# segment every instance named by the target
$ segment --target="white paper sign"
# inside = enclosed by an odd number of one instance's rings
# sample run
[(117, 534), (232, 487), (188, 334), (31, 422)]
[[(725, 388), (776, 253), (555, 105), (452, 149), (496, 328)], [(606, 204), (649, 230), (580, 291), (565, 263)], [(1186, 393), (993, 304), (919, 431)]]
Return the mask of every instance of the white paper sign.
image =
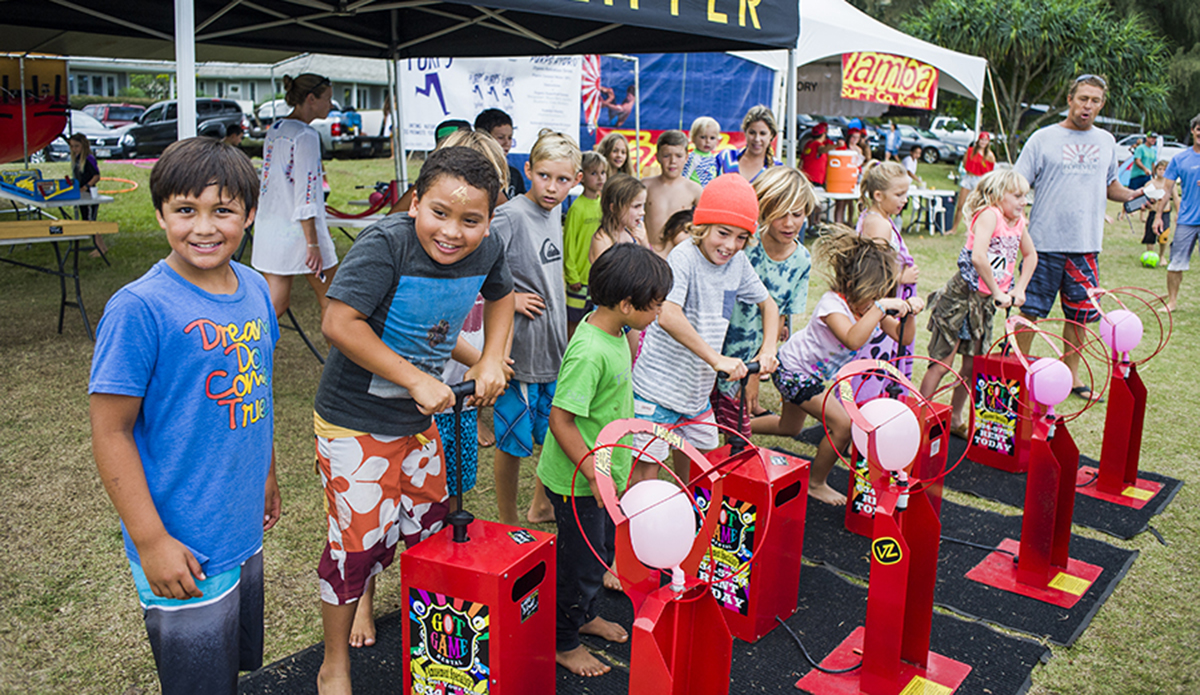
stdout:
[(485, 109), (498, 108), (509, 114), (514, 122), (514, 154), (528, 154), (541, 128), (550, 128), (574, 136), (578, 131), (581, 85), (581, 56), (547, 56), (518, 58), (415, 58), (399, 61), (406, 148), (412, 150), (432, 150), (435, 144), (434, 131), (438, 123), (451, 119), (461, 119), (473, 123), (476, 116)]

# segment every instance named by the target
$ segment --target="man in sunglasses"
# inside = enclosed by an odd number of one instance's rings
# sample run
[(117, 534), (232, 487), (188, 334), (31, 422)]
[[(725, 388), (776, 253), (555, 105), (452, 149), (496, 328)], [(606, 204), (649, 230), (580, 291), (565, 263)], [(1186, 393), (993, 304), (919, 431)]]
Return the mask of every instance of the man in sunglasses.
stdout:
[[(1020, 309), (1029, 320), (1047, 317), (1056, 296), (1061, 295), (1062, 312), (1070, 322), (1064, 324), (1063, 337), (1076, 348), (1087, 340), (1082, 324), (1098, 322), (1100, 316), (1087, 295), (1088, 288), (1100, 286), (1098, 255), (1101, 251), (1107, 201), (1127, 202), (1141, 194), (1142, 190), (1129, 190), (1118, 181), (1115, 139), (1110, 133), (1093, 125), (1104, 105), (1108, 86), (1104, 76), (1087, 74), (1075, 78), (1068, 91), (1066, 119), (1036, 131), (1025, 145), (1014, 168), (1028, 180), (1035, 195), (1028, 229), (1038, 251), (1038, 263), (1027, 291), (1027, 301)], [(1073, 374), (1073, 394), (1088, 400), (1096, 398), (1078, 375), (1079, 352), (1068, 350), (1064, 360)], [(1017, 337), (1022, 349), (1028, 349), (1034, 335), (1026, 331)]]

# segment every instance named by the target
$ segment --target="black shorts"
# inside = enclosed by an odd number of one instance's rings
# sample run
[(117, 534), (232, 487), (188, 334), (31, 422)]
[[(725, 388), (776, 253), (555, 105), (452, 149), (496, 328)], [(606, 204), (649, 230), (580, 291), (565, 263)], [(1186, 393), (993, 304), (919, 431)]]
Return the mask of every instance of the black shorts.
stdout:
[[(1153, 226), (1157, 213), (1156, 211), (1150, 211), (1146, 220), (1142, 242), (1144, 244), (1152, 244), (1157, 243), (1158, 235), (1153, 232)], [(1170, 212), (1163, 212), (1163, 223), (1162, 231), (1166, 232), (1170, 227), (1171, 221)]]

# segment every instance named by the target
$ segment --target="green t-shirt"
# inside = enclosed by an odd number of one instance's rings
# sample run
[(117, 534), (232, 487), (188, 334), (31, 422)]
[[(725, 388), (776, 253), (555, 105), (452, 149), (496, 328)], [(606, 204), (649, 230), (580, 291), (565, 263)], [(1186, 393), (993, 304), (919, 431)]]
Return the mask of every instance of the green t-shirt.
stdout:
[[(626, 338), (613, 336), (585, 321), (581, 322), (568, 345), (557, 380), (553, 406), (574, 414), (577, 427), (589, 448), (595, 445), (596, 438), (603, 427), (614, 420), (634, 417), (630, 351)], [(552, 432), (547, 432), (536, 473), (544, 485), (556, 494), (570, 495), (575, 465), (559, 446)], [(612, 477), (619, 493), (623, 491), (630, 472), (632, 454), (628, 448), (614, 447), (612, 454)], [(581, 474), (575, 481), (576, 497), (592, 496), (586, 479)]]
[(599, 198), (593, 199), (581, 195), (570, 206), (564, 225), (564, 277), (566, 284), (587, 284), (591, 265), (588, 260), (588, 254), (592, 237), (599, 227), (601, 219), (601, 208)]

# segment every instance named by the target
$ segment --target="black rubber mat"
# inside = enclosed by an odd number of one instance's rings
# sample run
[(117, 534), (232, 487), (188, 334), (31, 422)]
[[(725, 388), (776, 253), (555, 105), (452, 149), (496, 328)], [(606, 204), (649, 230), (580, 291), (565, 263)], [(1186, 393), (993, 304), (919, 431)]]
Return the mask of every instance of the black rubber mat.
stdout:
[[(1147, 530), (1151, 519), (1167, 507), (1183, 485), (1183, 481), (1141, 469), (1139, 477), (1162, 484), (1163, 488), (1140, 510), (1080, 494), (1076, 494), (1073, 523), (1103, 532), (1121, 539), (1129, 539)], [(1024, 506), (1026, 475), (1006, 472), (965, 459), (946, 476), (945, 485), (950, 488), (1019, 508)], [(951, 436), (949, 440), (948, 466), (959, 459), (966, 447), (966, 440)], [(1099, 462), (1081, 454), (1079, 465), (1097, 467)]]
[[(1029, 687), (1032, 669), (1050, 654), (1045, 647), (1033, 641), (1004, 635), (979, 622), (970, 622), (942, 614), (933, 615), (932, 649), (940, 654), (971, 665), (973, 670), (958, 692), (1021, 695)], [(821, 567), (806, 566), (802, 571), (798, 600), (799, 610), (788, 621), (814, 659), (820, 661), (865, 620), (866, 590), (854, 585)], [(796, 693), (794, 683), (810, 669), (785, 630), (777, 628), (754, 645), (734, 640), (730, 695), (749, 693)], [(377, 620), (377, 644), (371, 648), (352, 650), (355, 693), (371, 695), (399, 692), (401, 676), (399, 612)], [(316, 676), (324, 654), (319, 643), (240, 679), (240, 694), (315, 694)], [(614, 666), (610, 673), (598, 678), (582, 678), (558, 668), (556, 692), (560, 695), (624, 695), (628, 692), (630, 644), (614, 645), (586, 636), (585, 644)], [(601, 614), (630, 628), (633, 616), (630, 601), (616, 592), (603, 592)]]
[[(1126, 540), (1148, 530), (1150, 521), (1170, 504), (1182, 486), (1184, 481), (1142, 469), (1138, 477), (1162, 484), (1163, 488), (1141, 510), (1107, 502), (1087, 495), (1077, 495), (1073, 519), (1074, 523)], [(1009, 473), (964, 459), (961, 465), (951, 471), (945, 481), (946, 487), (1019, 508), (1024, 506), (1026, 479), (1024, 474)], [(948, 450), (948, 465), (952, 465), (962, 455), (966, 445), (965, 440), (950, 436)], [(802, 431), (795, 439), (816, 446), (824, 435), (820, 426), (812, 426)], [(1089, 457), (1081, 455), (1080, 466), (1098, 467), (1098, 462)]]
[[(1034, 641), (1004, 635), (979, 622), (971, 622), (935, 613), (930, 647), (937, 653), (971, 665), (972, 671), (958, 693), (1022, 694), (1029, 688), (1032, 668), (1049, 657), (1049, 650)], [(802, 569), (797, 612), (786, 622), (798, 635), (811, 656), (819, 662), (842, 642), (865, 619), (866, 589), (854, 585), (823, 568), (807, 566)], [(795, 643), (785, 630), (777, 628), (753, 645), (734, 639), (730, 693), (796, 693), (795, 682), (810, 670)], [(627, 670), (629, 645), (614, 645), (585, 636), (585, 643), (603, 658), (610, 654), (615, 665), (612, 672), (600, 678), (582, 678), (559, 669), (557, 694), (626, 695), (630, 676)], [(618, 595), (606, 591), (601, 613), (628, 626), (632, 623), (631, 604)]]
[[(963, 615), (977, 618), (1034, 636), (1045, 637), (1055, 643), (1068, 646), (1075, 641), (1132, 565), (1139, 553), (1087, 538), (1072, 536), (1070, 558), (1102, 567), (1103, 573), (1073, 607), (1066, 609), (1002, 590), (968, 579), (965, 575), (988, 555), (988, 551), (944, 540), (940, 547), (935, 603)], [(803, 553), (806, 558), (860, 578), (868, 578), (870, 566), (870, 540), (846, 530), (844, 524), (844, 508), (810, 501), (807, 512)], [(942, 502), (942, 536), (987, 546), (993, 548), (1006, 538), (1020, 539), (1021, 516), (1007, 516), (947, 502)], [(844, 490), (849, 475), (840, 466), (831, 473), (830, 482), (836, 489)]]

